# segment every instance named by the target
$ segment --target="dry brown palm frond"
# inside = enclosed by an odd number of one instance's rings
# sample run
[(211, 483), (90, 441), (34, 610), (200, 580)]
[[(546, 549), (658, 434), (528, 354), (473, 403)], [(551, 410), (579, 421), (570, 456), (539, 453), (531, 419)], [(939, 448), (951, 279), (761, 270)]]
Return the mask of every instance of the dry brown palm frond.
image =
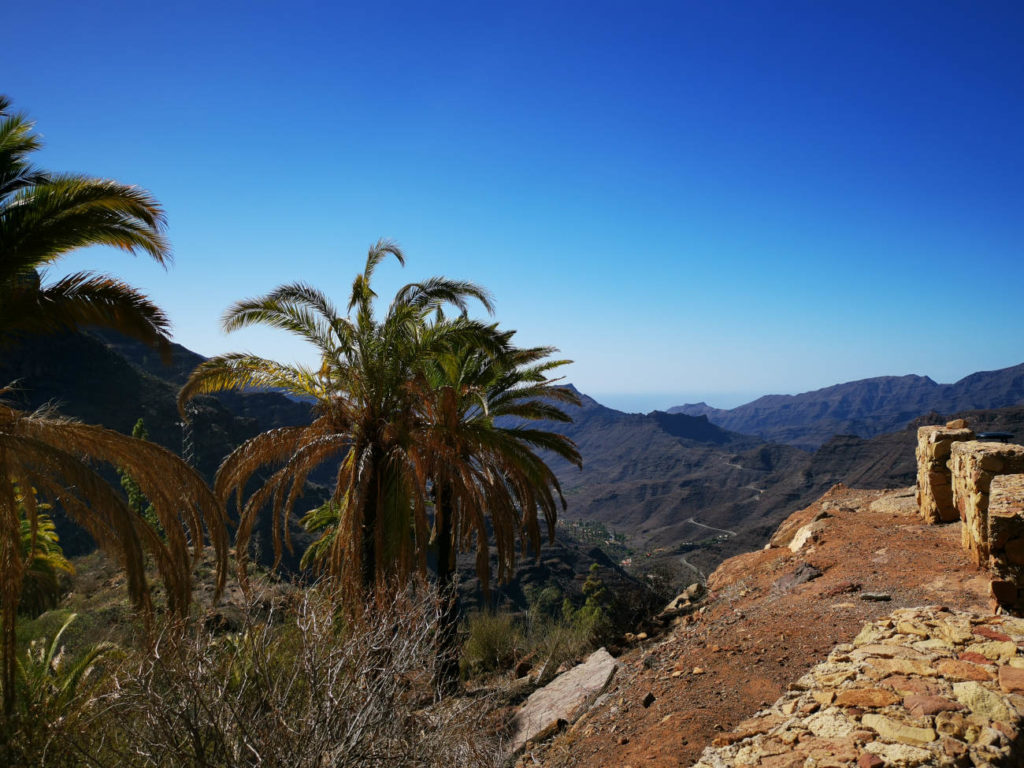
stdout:
[[(11, 546), (11, 535), (20, 515), (13, 491), (14, 484), (35, 488), (41, 499), (59, 507), (92, 535), (98, 545), (116, 557), (126, 571), (131, 599), (148, 615), (153, 606), (145, 574), (145, 554), (151, 555), (166, 589), (169, 609), (179, 615), (187, 612), (191, 597), (191, 571), (207, 537), (214, 551), (217, 565), (217, 594), (223, 589), (227, 573), (228, 543), (223, 508), (197, 472), (161, 446), (101, 427), (81, 423), (54, 415), (52, 411), (25, 413), (0, 402), (0, 598), (3, 610), (4, 694), (7, 699), (13, 683), (14, 608), (21, 588), (23, 567)], [(150, 500), (166, 536), (166, 542), (141, 516), (137, 515), (99, 473), (96, 462), (128, 470)], [(38, 506), (33, 503), (26, 508), (32, 524)]]

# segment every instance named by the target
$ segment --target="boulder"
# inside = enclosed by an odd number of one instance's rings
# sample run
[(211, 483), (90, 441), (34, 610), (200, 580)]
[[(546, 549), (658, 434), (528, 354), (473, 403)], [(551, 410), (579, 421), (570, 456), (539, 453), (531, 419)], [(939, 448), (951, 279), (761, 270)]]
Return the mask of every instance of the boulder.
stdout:
[(582, 715), (610, 683), (618, 666), (617, 661), (602, 647), (589, 656), (587, 660), (561, 675), (544, 687), (531, 694), (513, 719), (513, 733), (510, 746), (512, 753), (518, 752), (530, 741), (540, 739), (544, 733), (553, 734), (558, 728), (552, 726), (560, 721), (571, 725)]

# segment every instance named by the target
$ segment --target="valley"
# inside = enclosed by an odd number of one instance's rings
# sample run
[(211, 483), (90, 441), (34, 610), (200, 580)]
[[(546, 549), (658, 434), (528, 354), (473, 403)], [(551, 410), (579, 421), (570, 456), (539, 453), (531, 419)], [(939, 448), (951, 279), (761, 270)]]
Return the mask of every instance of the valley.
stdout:
[[(569, 590), (595, 561), (621, 574), (666, 571), (679, 583), (710, 572), (727, 557), (760, 548), (785, 516), (810, 504), (836, 483), (867, 489), (905, 487), (914, 479), (913, 448), (917, 426), (940, 423), (962, 415), (982, 429), (1024, 434), (1024, 408), (1016, 405), (1024, 392), (1024, 365), (973, 375), (953, 385), (938, 385), (925, 377), (893, 377), (848, 383), (798, 396), (770, 396), (725, 413), (693, 406), (633, 415), (609, 408), (580, 392), (581, 406), (568, 408), (572, 424), (539, 423), (574, 440), (583, 458), (582, 470), (552, 456), (551, 461), (568, 503), (558, 530), (558, 546), (542, 549), (542, 563), (524, 560), (511, 585), (497, 588), (496, 599), (523, 606), (523, 584), (556, 581)], [(28, 408), (56, 402), (62, 414), (129, 433), (136, 419), (142, 416), (153, 440), (180, 453), (184, 432), (174, 403), (178, 388), (202, 357), (177, 344), (168, 365), (152, 349), (110, 331), (91, 331), (87, 334), (59, 336), (14, 348), (0, 362), (0, 380), (19, 380), (10, 396)], [(222, 457), (243, 440), (272, 427), (303, 423), (309, 407), (274, 392), (248, 392), (196, 398), (191, 434), (197, 467), (210, 481)], [(806, 428), (795, 445), (734, 431), (727, 425), (756, 425), (776, 423), (768, 433), (778, 435), (801, 424), (820, 436), (820, 445), (808, 451)], [(62, 540), (71, 555), (91, 550), (88, 537), (63, 520)], [(331, 474), (325, 470), (313, 476), (306, 493), (311, 507), (320, 501)], [(616, 547), (580, 534), (579, 524), (600, 526), (619, 542)], [(267, 558), (269, 530), (257, 531), (256, 542)], [(557, 560), (569, 566), (564, 579), (550, 571)], [(305, 533), (294, 525), (297, 553), (302, 551)], [(861, 432), (824, 435), (836, 425)], [(471, 558), (466, 558), (465, 579), (472, 585)], [(297, 567), (297, 556), (286, 554), (285, 567)], [(783, 410), (790, 426), (779, 426)]]

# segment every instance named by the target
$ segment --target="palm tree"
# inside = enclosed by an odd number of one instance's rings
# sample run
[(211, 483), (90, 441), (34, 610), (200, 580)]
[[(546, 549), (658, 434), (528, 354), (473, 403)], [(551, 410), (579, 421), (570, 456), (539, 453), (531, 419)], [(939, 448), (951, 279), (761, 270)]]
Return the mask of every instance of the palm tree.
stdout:
[(52, 174), (33, 167), (29, 156), (42, 146), (32, 124), (24, 115), (11, 112), (10, 100), (0, 94), (0, 347), (21, 335), (95, 324), (112, 328), (169, 351), (167, 336), (169, 324), (165, 314), (136, 289), (110, 276), (80, 271), (43, 284), (40, 273), (70, 251), (92, 245), (110, 245), (132, 253), (143, 252), (164, 266), (170, 262), (170, 250), (164, 234), (165, 217), (162, 208), (147, 191), (113, 181), (74, 174)]
[[(145, 573), (145, 553), (149, 552), (167, 588), (169, 609), (178, 613), (187, 612), (191, 595), (191, 568), (202, 547), (204, 525), (216, 555), (219, 593), (227, 575), (227, 538), (222, 509), (200, 476), (172, 453), (156, 445), (60, 417), (51, 408), (30, 413), (15, 409), (1, 399), (11, 390), (0, 387), (0, 608), (2, 612), (2, 684), (5, 714), (12, 712), (15, 671), (15, 618), (26, 567), (21, 551), (21, 520), (23, 511), (33, 535), (37, 535), (42, 507), (34, 494), (16, 494), (15, 487), (37, 489), (42, 502), (60, 506), (70, 517), (89, 531), (98, 545), (115, 555), (127, 571), (130, 596), (148, 617), (152, 604)], [(168, 350), (167, 318), (146, 296), (115, 278), (82, 271), (45, 284), (39, 273), (71, 250), (92, 245), (109, 245), (134, 253), (142, 251), (162, 265), (170, 261), (162, 208), (147, 192), (112, 181), (67, 174), (51, 174), (33, 167), (28, 157), (41, 146), (30, 122), (22, 115), (10, 112), (10, 100), (0, 95), (0, 348), (32, 334), (93, 324), (108, 327)], [(108, 463), (130, 472), (154, 505), (167, 539), (163, 541), (102, 478), (91, 460)]]
[[(240, 516), (235, 547), (240, 579), (245, 579), (246, 548), (262, 508), (271, 506), (274, 555), (279, 563), (283, 546), (291, 546), (287, 522), (311, 472), (328, 462), (337, 469), (330, 504), (338, 516), (324, 557), (324, 567), (347, 588), (367, 592), (389, 574), (409, 572), (416, 564), (425, 569), (425, 544), (429, 534), (427, 510), (427, 477), (413, 439), (416, 401), (411, 383), (423, 362), (445, 350), (469, 343), (497, 350), (494, 327), (467, 318), (468, 300), (476, 299), (490, 312), (489, 294), (475, 284), (438, 277), (401, 287), (382, 318), (375, 318), (372, 280), (376, 267), (390, 254), (404, 265), (404, 256), (396, 244), (383, 239), (370, 248), (364, 270), (355, 277), (344, 317), (324, 294), (303, 282), (282, 286), (262, 297), (240, 301), (227, 310), (223, 323), (226, 332), (258, 323), (286, 330), (313, 344), (321, 358), (318, 369), (284, 364), (247, 354), (228, 354), (209, 359), (197, 367), (179, 395), (179, 407), (196, 395), (249, 387), (275, 388), (313, 402), (313, 419), (309, 425), (274, 429), (248, 440), (225, 459), (217, 473), (214, 492), (225, 502), (235, 497)], [(249, 481), (266, 468), (274, 468), (254, 492), (243, 499)], [(450, 305), (463, 315), (443, 322), (426, 322)]]
[[(557, 350), (547, 347), (520, 349), (508, 345), (499, 356), (471, 348), (458, 349), (434, 358), (424, 368), (420, 403), (423, 438), (436, 505), (435, 528), (440, 548), (467, 549), (487, 536), (487, 516), (495, 535), (500, 582), (510, 576), (516, 562), (516, 541), (537, 551), (541, 543), (538, 510), (543, 512), (549, 538), (553, 537), (558, 505), (565, 506), (558, 480), (537, 450), (546, 451), (580, 467), (581, 457), (573, 442), (557, 432), (528, 426), (530, 421), (571, 422), (560, 404), (579, 405), (579, 398), (572, 389), (559, 386), (547, 374), (571, 361), (544, 359)], [(489, 582), (489, 561), (478, 547), (478, 573), (485, 584)], [(451, 564), (443, 557), (438, 569), (442, 583), (449, 581)], [(504, 335), (506, 345), (511, 340), (512, 332)]]
[(528, 544), (539, 557), (540, 537), (538, 510), (543, 511), (549, 540), (553, 540), (558, 504), (565, 508), (559, 482), (538, 449), (580, 466), (583, 462), (574, 443), (563, 435), (529, 423), (539, 421), (568, 423), (571, 419), (559, 405), (580, 405), (575, 391), (559, 385), (547, 375), (570, 361), (544, 359), (558, 350), (548, 347), (518, 349), (511, 346), (511, 331), (503, 336), (504, 350), (496, 355), (466, 346), (429, 359), (420, 374), (421, 437), (416, 442), (424, 448), (424, 462), (432, 484), (438, 584), (445, 601), (439, 641), (441, 660), (438, 683), (441, 690), (450, 690), (457, 683), (458, 665), (454, 642), (459, 609), (454, 584), (456, 551), (476, 548), (476, 569), (486, 595), (490, 580), (488, 526), (495, 537), (499, 581), (507, 580), (514, 571), (518, 546), (525, 553)]

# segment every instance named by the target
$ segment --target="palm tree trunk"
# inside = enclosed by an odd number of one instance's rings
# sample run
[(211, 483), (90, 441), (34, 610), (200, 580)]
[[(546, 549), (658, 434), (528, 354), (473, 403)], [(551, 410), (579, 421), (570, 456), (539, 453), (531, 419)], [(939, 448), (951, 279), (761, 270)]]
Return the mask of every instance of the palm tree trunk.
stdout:
[(371, 486), (372, 490), (363, 507), (362, 513), (361, 536), (361, 567), (360, 580), (364, 599), (372, 594), (376, 583), (376, 555), (377, 509), (378, 498), (376, 492), (377, 482), (372, 482)]
[[(23, 566), (20, 548), (20, 527), (13, 485), (5, 473), (0, 475), (0, 543), (0, 629), (0, 656), (2, 663), (3, 714), (6, 719), (12, 715), (14, 703), (16, 672), (16, 618), (23, 577)], [(4, 466), (4, 452), (0, 448), (0, 467)]]
[(443, 489), (438, 493), (436, 510), (439, 516), (437, 578), (438, 589), (441, 606), (437, 644), (438, 664), (435, 683), (436, 690), (442, 695), (451, 695), (458, 689), (459, 675), (459, 657), (457, 643), (457, 633), (459, 614), (458, 593), (455, 584), (453, 509), (450, 493)]

